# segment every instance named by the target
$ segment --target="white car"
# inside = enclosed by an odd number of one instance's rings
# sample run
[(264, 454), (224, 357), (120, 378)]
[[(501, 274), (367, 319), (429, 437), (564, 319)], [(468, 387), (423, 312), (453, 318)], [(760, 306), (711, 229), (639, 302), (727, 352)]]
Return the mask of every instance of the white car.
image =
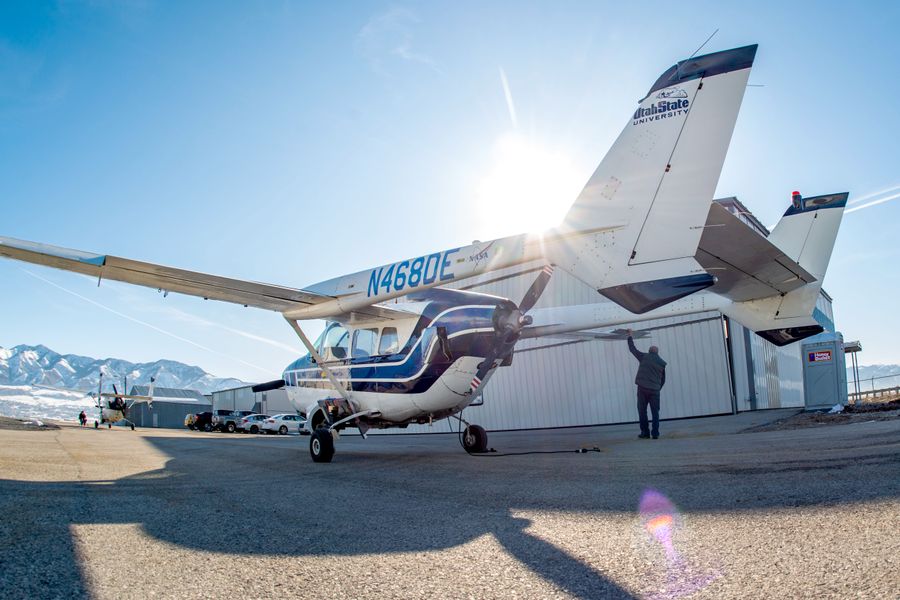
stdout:
[(277, 433), (283, 435), (289, 433), (299, 433), (301, 427), (304, 421), (302, 417), (296, 414), (279, 414), (267, 418), (262, 424), (262, 430), (266, 433)]
[(244, 417), (238, 422), (236, 424), (236, 431), (248, 432), (254, 434), (260, 433), (263, 424), (269, 417), (268, 415), (260, 414), (251, 414)]

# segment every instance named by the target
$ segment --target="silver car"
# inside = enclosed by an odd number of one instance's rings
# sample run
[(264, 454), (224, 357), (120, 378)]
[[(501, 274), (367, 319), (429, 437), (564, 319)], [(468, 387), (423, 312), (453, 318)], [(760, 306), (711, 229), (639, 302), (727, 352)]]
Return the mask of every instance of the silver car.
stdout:
[(251, 414), (244, 417), (238, 422), (236, 424), (236, 431), (247, 432), (253, 434), (261, 433), (263, 423), (270, 417), (268, 415), (260, 414)]
[(277, 433), (283, 435), (290, 433), (299, 433), (301, 425), (304, 421), (302, 417), (296, 414), (279, 414), (267, 418), (262, 425), (262, 430), (268, 434)]

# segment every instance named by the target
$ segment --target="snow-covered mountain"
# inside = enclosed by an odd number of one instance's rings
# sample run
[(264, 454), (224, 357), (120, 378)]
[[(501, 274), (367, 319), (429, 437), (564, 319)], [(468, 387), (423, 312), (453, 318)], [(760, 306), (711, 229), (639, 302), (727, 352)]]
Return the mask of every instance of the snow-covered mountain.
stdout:
[(41, 419), (50, 419), (76, 422), (78, 413), (83, 410), (93, 419), (97, 412), (95, 401), (83, 392), (45, 387), (0, 385), (0, 415), (20, 419), (36, 418)]
[(170, 360), (160, 360), (150, 363), (137, 364), (114, 358), (98, 359), (71, 354), (61, 355), (42, 345), (33, 346), (19, 345), (10, 349), (0, 348), (0, 384), (19, 386), (48, 386), (87, 391), (96, 391), (101, 370), (104, 374), (104, 390), (113, 383), (122, 386), (123, 377), (127, 377), (129, 390), (133, 384), (148, 385), (151, 377), (155, 378), (156, 386), (172, 388), (193, 389), (205, 394), (219, 390), (243, 386), (247, 383), (237, 379), (216, 377), (197, 367)]
[[(891, 387), (900, 386), (900, 365), (894, 364), (877, 364), (873, 365), (860, 366), (859, 370), (860, 390), (882, 389)], [(847, 374), (848, 388), (852, 390), (853, 386), (854, 374), (852, 368), (848, 367)]]

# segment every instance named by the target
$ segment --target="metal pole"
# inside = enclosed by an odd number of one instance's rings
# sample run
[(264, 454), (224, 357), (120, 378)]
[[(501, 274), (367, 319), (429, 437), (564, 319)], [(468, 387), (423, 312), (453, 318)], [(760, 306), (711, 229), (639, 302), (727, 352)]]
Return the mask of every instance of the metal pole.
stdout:
[(324, 362), (316, 349), (302, 330), (296, 320), (285, 317), (287, 321), (301, 340), (304, 345), (307, 349), (321, 371), (329, 380), (332, 385), (345, 401), (353, 407), (349, 394), (345, 388), (341, 386), (329, 368), (323, 364)]

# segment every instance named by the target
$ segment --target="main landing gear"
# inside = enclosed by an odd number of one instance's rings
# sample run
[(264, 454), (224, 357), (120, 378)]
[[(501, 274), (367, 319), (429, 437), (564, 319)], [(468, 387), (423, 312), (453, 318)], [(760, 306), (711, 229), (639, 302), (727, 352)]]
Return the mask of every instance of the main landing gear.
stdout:
[(324, 427), (316, 429), (312, 434), (310, 441), (310, 454), (314, 462), (321, 463), (331, 462), (335, 452), (334, 443), (334, 438), (331, 430)]
[(451, 415), (462, 424), (466, 426), (461, 435), (461, 442), (465, 450), (471, 454), (484, 453), (488, 451), (487, 434), (484, 428), (478, 425), (471, 424), (467, 421), (463, 419), (458, 415)]
[(487, 443), (487, 433), (483, 427), (476, 425), (468, 424), (463, 433), (463, 448), (469, 453), (482, 453), (487, 452), (488, 448)]

